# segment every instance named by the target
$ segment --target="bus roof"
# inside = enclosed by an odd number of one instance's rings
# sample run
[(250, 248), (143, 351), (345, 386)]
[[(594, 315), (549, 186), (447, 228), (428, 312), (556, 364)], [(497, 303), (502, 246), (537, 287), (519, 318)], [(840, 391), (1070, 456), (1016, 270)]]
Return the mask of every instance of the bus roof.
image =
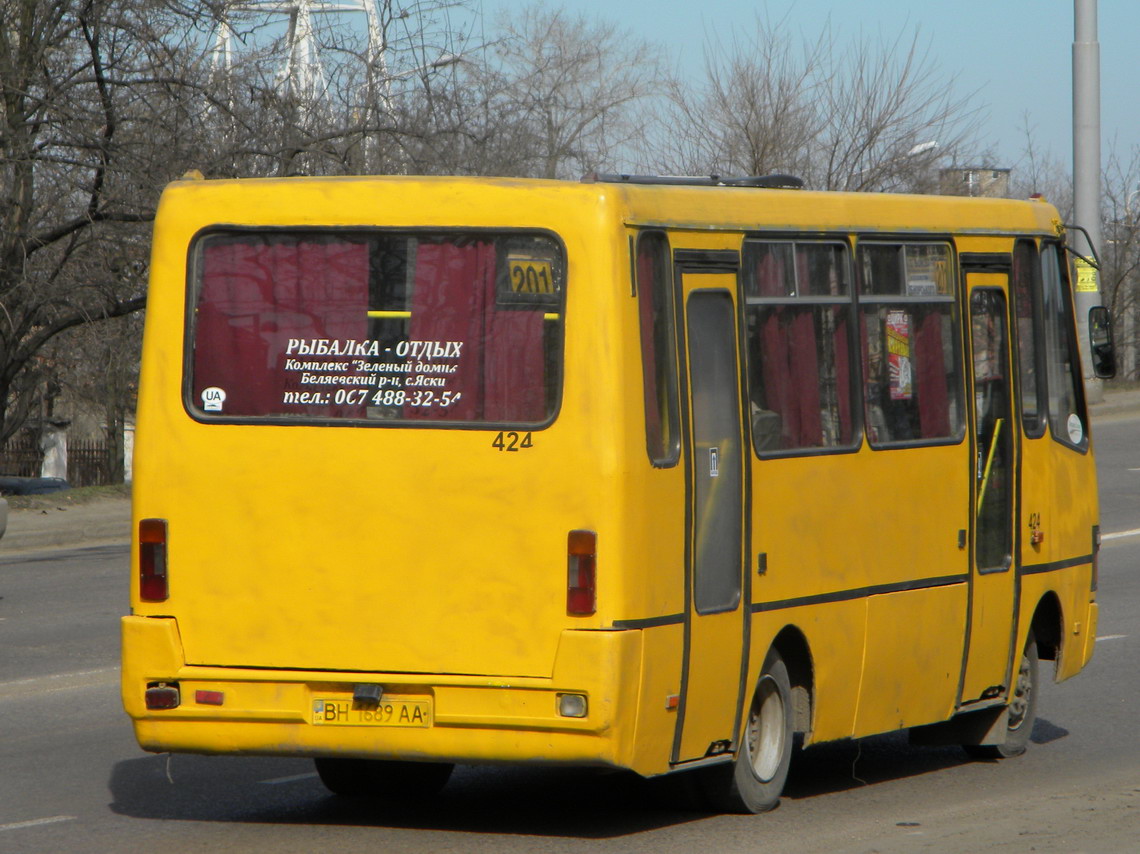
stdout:
[(567, 218), (593, 220), (599, 216), (631, 226), (700, 231), (714, 230), (823, 232), (1060, 233), (1061, 225), (1057, 209), (1040, 199), (1025, 200), (777, 189), (767, 187), (533, 179), (417, 176), (361, 176), (353, 177), (300, 177), (257, 179), (178, 180), (167, 187), (159, 217), (166, 218), (177, 208), (177, 218), (194, 231), (212, 224), (259, 226), (529, 227), (554, 228)]

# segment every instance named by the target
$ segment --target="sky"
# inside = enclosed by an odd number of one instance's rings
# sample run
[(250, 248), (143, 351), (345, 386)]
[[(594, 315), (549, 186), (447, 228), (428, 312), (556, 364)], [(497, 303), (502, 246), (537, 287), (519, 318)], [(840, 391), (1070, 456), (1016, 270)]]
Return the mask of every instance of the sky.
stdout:
[[(828, 19), (841, 44), (855, 39), (891, 43), (903, 32), (905, 44), (917, 28), (920, 44), (929, 48), (929, 61), (945, 79), (956, 78), (955, 93), (965, 95), (976, 92), (975, 103), (984, 109), (980, 141), (999, 155), (997, 165), (1016, 169), (1024, 159), (1027, 121), (1038, 152), (1072, 169), (1072, 48), (1074, 36), (1074, 0), (781, 0), (546, 0), (549, 5), (612, 21), (644, 39), (662, 45), (683, 70), (700, 71), (706, 36), (730, 37), (733, 30), (751, 30), (758, 11), (765, 11), (772, 21), (784, 20), (791, 32), (816, 37)], [(1099, 0), (1097, 18), (1101, 65), (1101, 117), (1102, 161), (1114, 150), (1126, 162), (1140, 145), (1140, 0)], [(489, 21), (497, 11), (517, 7), (519, 0), (481, 0)]]

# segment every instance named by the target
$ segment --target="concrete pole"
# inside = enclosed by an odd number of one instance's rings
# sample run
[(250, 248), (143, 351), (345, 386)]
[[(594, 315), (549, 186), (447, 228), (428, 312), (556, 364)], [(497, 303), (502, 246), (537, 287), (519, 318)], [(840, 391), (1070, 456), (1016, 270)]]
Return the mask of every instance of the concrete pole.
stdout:
[[(1074, 0), (1073, 87), (1073, 161), (1075, 222), (1086, 229), (1090, 239), (1098, 251), (1102, 245), (1101, 232), (1100, 184), (1101, 162), (1100, 121), (1100, 52), (1097, 31), (1097, 0)], [(1084, 368), (1084, 376), (1090, 402), (1098, 402), (1103, 394), (1100, 382), (1092, 375), (1088, 333), (1088, 315), (1091, 307), (1102, 304), (1098, 278), (1078, 261), (1075, 300), (1080, 351)], [(1069, 236), (1075, 248), (1092, 259), (1091, 248), (1080, 233)]]

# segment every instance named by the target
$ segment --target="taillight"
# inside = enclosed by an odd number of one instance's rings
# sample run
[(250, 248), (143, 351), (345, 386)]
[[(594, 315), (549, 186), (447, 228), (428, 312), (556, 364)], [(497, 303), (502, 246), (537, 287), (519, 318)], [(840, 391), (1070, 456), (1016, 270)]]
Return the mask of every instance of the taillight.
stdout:
[(153, 518), (140, 520), (138, 533), (140, 594), (141, 600), (151, 602), (161, 602), (168, 600), (169, 592), (167, 570), (167, 520)]
[(567, 602), (567, 613), (571, 615), (590, 615), (596, 612), (596, 532), (583, 530), (569, 531), (568, 540)]
[(180, 692), (178, 683), (149, 683), (145, 692), (145, 707), (150, 710), (166, 710), (178, 708), (180, 704)]

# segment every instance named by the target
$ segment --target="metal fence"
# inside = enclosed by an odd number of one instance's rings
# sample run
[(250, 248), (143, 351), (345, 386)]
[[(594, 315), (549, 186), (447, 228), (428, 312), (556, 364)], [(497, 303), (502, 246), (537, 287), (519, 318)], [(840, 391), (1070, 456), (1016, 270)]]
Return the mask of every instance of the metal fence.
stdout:
[(113, 469), (110, 449), (104, 441), (69, 441), (67, 451), (68, 481), (72, 487), (106, 485), (112, 483), (111, 473)]
[[(112, 474), (115, 468), (112, 457), (113, 451), (106, 442), (99, 440), (70, 440), (67, 445), (67, 481), (73, 487), (104, 485), (113, 483)], [(12, 437), (0, 451), (0, 474), (21, 477), (40, 477), (43, 455), (37, 436), (29, 432)]]
[(37, 437), (30, 433), (20, 433), (8, 440), (0, 451), (0, 474), (21, 477), (40, 477), (43, 456)]

